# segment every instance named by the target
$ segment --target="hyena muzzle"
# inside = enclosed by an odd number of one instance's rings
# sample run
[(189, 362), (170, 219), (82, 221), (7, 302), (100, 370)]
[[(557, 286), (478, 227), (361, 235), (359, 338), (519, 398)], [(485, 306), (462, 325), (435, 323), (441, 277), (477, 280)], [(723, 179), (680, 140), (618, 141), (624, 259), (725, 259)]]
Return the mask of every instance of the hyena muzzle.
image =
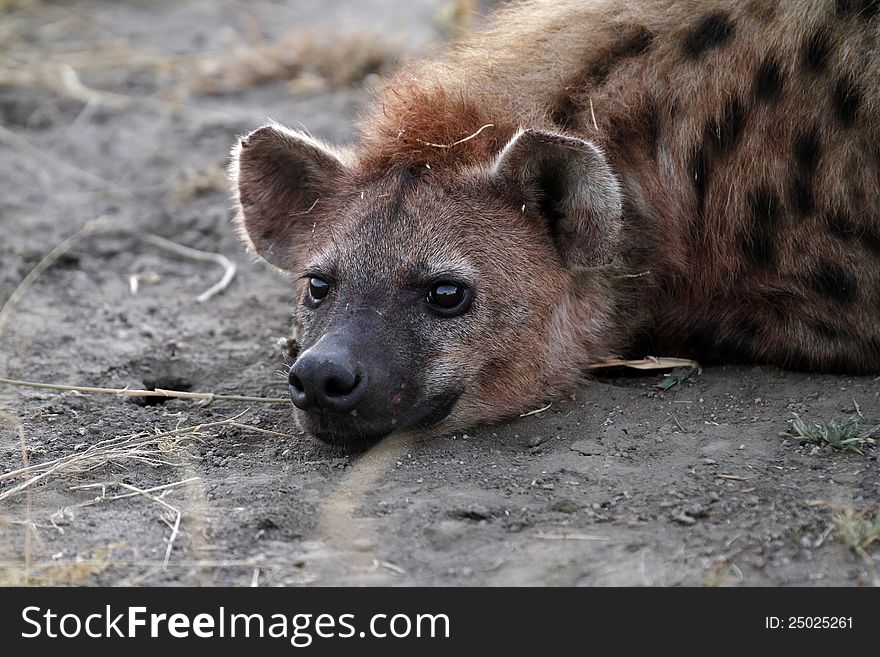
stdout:
[(412, 65), (388, 82), (362, 120), (359, 140), (351, 150), (335, 149), (305, 134), (271, 123), (244, 137), (234, 150), (231, 169), (243, 235), (258, 254), (296, 277), (294, 322), (301, 351), (290, 371), (290, 392), (301, 428), (328, 442), (365, 445), (397, 430), (448, 429), (511, 417), (574, 385), (586, 364), (615, 356), (673, 355), (835, 372), (880, 372), (880, 3), (876, 0), (623, 2), (553, 0), (507, 8), (485, 29), (435, 61)]

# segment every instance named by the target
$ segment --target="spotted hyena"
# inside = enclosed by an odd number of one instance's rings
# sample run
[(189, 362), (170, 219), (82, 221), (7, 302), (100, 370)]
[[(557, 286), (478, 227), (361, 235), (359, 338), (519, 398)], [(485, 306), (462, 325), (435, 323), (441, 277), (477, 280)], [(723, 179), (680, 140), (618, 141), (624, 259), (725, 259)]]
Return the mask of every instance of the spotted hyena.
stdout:
[(584, 365), (614, 356), (675, 355), (711, 361), (744, 361), (829, 372), (878, 372), (880, 364), (880, 0), (550, 1), (511, 7), (441, 59), (413, 65), (388, 82), (362, 120), (358, 144), (346, 151), (274, 124), (255, 130), (235, 148), (232, 168), (243, 232), (263, 258), (296, 276), (294, 314), (302, 349), (290, 372), (290, 388), (300, 426), (327, 442), (366, 443), (398, 429), (451, 428), (513, 416), (573, 386)]

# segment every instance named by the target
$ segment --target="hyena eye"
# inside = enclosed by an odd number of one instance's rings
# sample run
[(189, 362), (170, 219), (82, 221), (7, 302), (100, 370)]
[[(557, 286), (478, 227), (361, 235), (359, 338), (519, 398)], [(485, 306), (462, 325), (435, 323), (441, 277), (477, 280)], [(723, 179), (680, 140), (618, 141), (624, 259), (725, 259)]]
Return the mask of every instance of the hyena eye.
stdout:
[(434, 284), (430, 289), (427, 296), (427, 301), (434, 311), (444, 316), (449, 317), (459, 315), (466, 311), (470, 304), (471, 296), (470, 290), (465, 286), (455, 283), (445, 281)]
[(311, 277), (309, 280), (309, 294), (314, 301), (320, 301), (326, 297), (330, 288), (330, 284), (326, 281), (317, 277)]

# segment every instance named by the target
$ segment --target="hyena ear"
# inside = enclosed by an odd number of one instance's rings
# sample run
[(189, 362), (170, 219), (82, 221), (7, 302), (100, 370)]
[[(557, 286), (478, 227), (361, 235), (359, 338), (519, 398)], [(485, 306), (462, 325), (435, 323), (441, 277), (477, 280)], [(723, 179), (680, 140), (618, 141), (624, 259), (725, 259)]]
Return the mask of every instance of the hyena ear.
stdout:
[(239, 208), (238, 220), (244, 235), (255, 251), (272, 264), (284, 270), (295, 269), (302, 253), (308, 249), (321, 213), (315, 210), (321, 199), (332, 194), (345, 167), (340, 157), (331, 148), (304, 134), (270, 123), (248, 134), (233, 148), (230, 175)]
[(522, 202), (526, 213), (546, 223), (564, 262), (573, 271), (592, 269), (610, 264), (616, 254), (622, 225), (622, 198), (619, 183), (602, 153), (591, 143), (575, 138), (533, 130), (522, 130), (516, 134), (497, 156), (490, 173), (493, 182), (506, 189)]

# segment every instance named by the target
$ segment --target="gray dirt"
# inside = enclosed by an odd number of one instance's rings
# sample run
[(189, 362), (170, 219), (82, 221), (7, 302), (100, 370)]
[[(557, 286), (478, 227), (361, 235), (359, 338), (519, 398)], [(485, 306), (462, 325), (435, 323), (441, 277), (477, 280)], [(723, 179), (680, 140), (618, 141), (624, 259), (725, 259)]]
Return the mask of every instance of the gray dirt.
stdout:
[[(238, 421), (279, 435), (226, 423), (193, 435), (158, 439), (90, 469), (63, 468), (0, 501), (0, 584), (298, 585), (864, 585), (876, 582), (877, 542), (859, 555), (846, 545), (847, 514), (874, 513), (880, 489), (875, 446), (861, 454), (804, 445), (784, 433), (793, 412), (810, 421), (840, 419), (861, 410), (864, 427), (880, 424), (880, 377), (819, 376), (756, 366), (712, 367), (664, 391), (662, 371), (635, 376), (619, 372), (585, 381), (575, 394), (545, 411), (498, 426), (417, 440), (391, 439), (363, 456), (344, 455), (295, 432), (288, 405), (174, 400), (146, 404), (112, 396), (0, 386), (0, 473), (22, 468), (22, 439), (31, 465), (82, 453), (90, 446), (121, 435), (158, 433), (242, 415)], [(0, 330), (0, 376), (63, 384), (141, 388), (146, 386), (270, 397), (286, 395), (284, 338), (290, 313), (288, 280), (244, 254), (233, 229), (222, 169), (234, 138), (272, 117), (333, 141), (347, 141), (376, 74), (446, 38), (456, 25), (449, 0), (404, 1), (108, 2), (78, 0), (64, 3), (0, 2), (0, 248), (0, 304), (45, 254), (89, 221), (104, 217), (106, 228), (77, 242), (32, 284)], [(192, 261), (144, 241), (149, 233), (229, 257), (240, 269), (229, 289), (202, 304), (194, 299), (223, 273), (215, 263)], [(343, 42), (374, 36), (380, 55), (340, 81), (331, 79)], [(270, 46), (287, 38), (291, 52), (311, 38), (315, 45), (303, 62), (260, 76), (253, 71), (285, 53)], [(0, 496), (25, 480), (0, 479)], [(140, 274), (140, 288), (132, 294), (129, 277)]]

